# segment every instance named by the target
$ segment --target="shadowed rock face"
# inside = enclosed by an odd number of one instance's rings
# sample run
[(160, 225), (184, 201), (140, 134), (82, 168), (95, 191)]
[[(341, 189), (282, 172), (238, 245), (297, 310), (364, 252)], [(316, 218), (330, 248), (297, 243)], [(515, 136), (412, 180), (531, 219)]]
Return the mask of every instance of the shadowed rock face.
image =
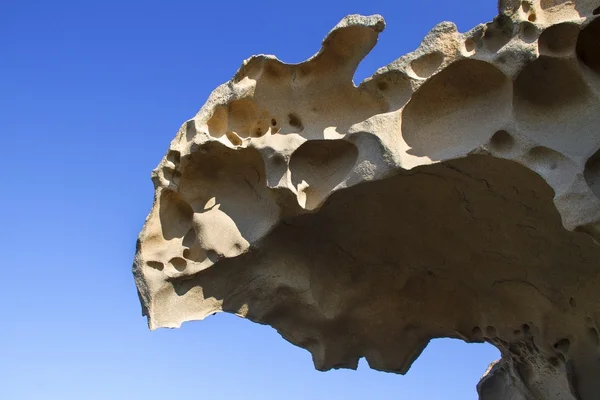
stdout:
[(294, 66), (265, 55), (248, 58), (231, 81), (217, 88), (196, 116), (183, 125), (153, 175), (156, 190), (154, 203), (138, 241), (133, 270), (143, 309), (151, 329), (177, 326), (223, 310), (275, 328), (285, 339), (310, 351), (317, 369), (356, 368), (360, 356), (377, 370), (405, 373), (432, 338), (450, 337), (472, 342), (490, 342), (501, 350), (502, 359), (491, 365), (477, 387), (481, 399), (597, 399), (600, 394), (600, 36), (600, 1), (501, 1), (497, 19), (461, 34), (452, 23), (440, 23), (428, 34), (418, 49), (383, 67), (357, 87), (351, 82), (357, 65), (373, 47), (385, 25), (381, 16), (347, 16), (329, 33), (315, 57)]

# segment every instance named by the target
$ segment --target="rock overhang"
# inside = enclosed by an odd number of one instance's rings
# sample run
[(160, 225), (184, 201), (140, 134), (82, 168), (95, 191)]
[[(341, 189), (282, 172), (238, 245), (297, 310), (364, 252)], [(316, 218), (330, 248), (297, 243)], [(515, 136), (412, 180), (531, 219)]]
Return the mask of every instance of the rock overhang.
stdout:
[(373, 47), (385, 25), (381, 16), (347, 16), (328, 34), (319, 53), (302, 63), (291, 65), (264, 54), (247, 59), (231, 81), (216, 89), (196, 116), (183, 125), (154, 173), (155, 201), (138, 240), (134, 271), (141, 300), (151, 328), (172, 327), (223, 310), (275, 328), (290, 342), (310, 350), (317, 369), (355, 368), (361, 356), (375, 369), (404, 373), (432, 337), (454, 337), (473, 342), (487, 341), (499, 347), (504, 357), (479, 384), (481, 398), (548, 398), (552, 392), (566, 398), (590, 399), (597, 390), (600, 307), (599, 186), (600, 182), (600, 20), (593, 2), (504, 2), (500, 3), (500, 15), (492, 22), (460, 34), (452, 23), (437, 24), (416, 50), (383, 67), (356, 87), (352, 81), (357, 65)]

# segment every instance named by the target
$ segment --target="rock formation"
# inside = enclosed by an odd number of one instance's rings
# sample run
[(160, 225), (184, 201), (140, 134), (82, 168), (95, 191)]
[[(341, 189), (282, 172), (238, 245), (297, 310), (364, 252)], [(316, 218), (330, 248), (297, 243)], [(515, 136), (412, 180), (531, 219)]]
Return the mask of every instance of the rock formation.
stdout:
[(600, 0), (508, 0), (500, 2), (498, 18), (460, 34), (453, 23), (439, 23), (425, 38), (419, 48), (384, 67), (357, 86), (351, 81), (358, 64), (375, 45), (385, 23), (380, 16), (347, 16), (327, 35), (318, 54), (299, 64), (285, 64), (272, 56), (260, 55), (247, 59), (232, 80), (218, 87), (195, 117), (183, 124), (153, 175), (155, 201), (138, 240), (133, 272), (150, 328), (173, 327), (223, 310), (275, 328), (288, 341), (311, 352), (316, 369), (354, 368), (363, 356), (374, 369), (404, 374), (432, 338), (447, 337), (494, 344), (503, 354), (477, 385), (480, 399), (600, 399), (600, 16)]

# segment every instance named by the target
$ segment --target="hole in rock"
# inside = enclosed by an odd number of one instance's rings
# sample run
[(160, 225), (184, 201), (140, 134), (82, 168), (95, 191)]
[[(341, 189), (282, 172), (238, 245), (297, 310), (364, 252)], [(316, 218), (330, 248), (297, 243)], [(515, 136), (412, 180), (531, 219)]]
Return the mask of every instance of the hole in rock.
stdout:
[(598, 7), (594, 9), (592, 13), (594, 15), (600, 15), (600, 7)]
[(554, 344), (553, 347), (559, 351), (564, 353), (568, 352), (570, 345), (570, 340), (566, 338), (562, 338), (564, 339), (561, 339)]
[(195, 246), (191, 248), (187, 248), (183, 250), (183, 257), (191, 261), (198, 262), (203, 262), (207, 257), (206, 253), (203, 248), (199, 245), (195, 245)]
[(588, 185), (594, 194), (600, 199), (600, 149), (589, 158), (585, 165), (584, 173), (584, 177)]
[(476, 46), (475, 42), (471, 39), (467, 39), (464, 43), (465, 50), (470, 53), (474, 51)]
[(495, 53), (507, 44), (511, 39), (513, 35), (513, 23), (511, 19), (505, 15), (497, 16), (494, 21), (486, 26), (485, 32), (483, 37), (486, 48), (491, 52)]
[(290, 167), (292, 182), (296, 188), (305, 184), (309, 185), (304, 191), (306, 197), (304, 206), (308, 209), (315, 209), (334, 187), (341, 183), (354, 166), (358, 156), (358, 150), (354, 144), (343, 140), (316, 140), (303, 143), (292, 155), (290, 161)]
[(261, 111), (252, 98), (242, 98), (244, 99), (235, 100), (228, 104), (228, 109), (227, 130), (232, 131), (242, 138), (245, 138), (257, 135), (256, 129), (257, 124), (261, 126)]
[(178, 257), (174, 257), (176, 258), (172, 258), (169, 263), (178, 271), (181, 272), (185, 270), (187, 266), (187, 261), (186, 263), (185, 259)]
[(271, 162), (275, 165), (280, 165), (284, 164), (286, 160), (285, 159), (281, 154), (276, 153), (269, 158)]
[(551, 149), (541, 146), (536, 146), (529, 150), (525, 158), (530, 164), (530, 166), (536, 170), (553, 170), (557, 169), (561, 162), (565, 162), (565, 157), (561, 154)]
[(255, 137), (259, 137), (263, 135), (265, 133), (262, 128), (259, 127), (255, 129), (254, 134), (253, 136)]
[(187, 203), (181, 199), (180, 195), (170, 190), (163, 189), (160, 196), (159, 217), (163, 236), (165, 240), (170, 240), (176, 238), (183, 238), (191, 227), (193, 212), (192, 208)]
[(524, 102), (529, 103), (521, 105), (524, 112), (526, 108), (545, 109), (548, 113), (553, 109), (561, 108), (576, 101), (582, 101), (588, 96), (589, 90), (576, 69), (575, 65), (568, 60), (556, 59), (546, 56), (542, 56), (531, 63), (520, 73), (515, 82), (515, 101), (519, 106)]
[(580, 60), (591, 69), (595, 72), (600, 74), (600, 18), (597, 18), (588, 25), (580, 32), (576, 47), (576, 52)]
[(226, 136), (232, 145), (236, 146), (240, 146), (243, 142), (241, 138), (234, 132), (228, 131), (226, 134)]
[(186, 140), (188, 141), (192, 141), (196, 134), (197, 133), (194, 120), (191, 120), (186, 122), (186, 128), (185, 126), (186, 132)]
[(386, 82), (384, 81), (380, 81), (377, 83), (377, 87), (382, 91), (383, 91), (387, 90), (388, 86)]
[(547, 147), (568, 150), (570, 154), (583, 155), (593, 146), (597, 146), (595, 127), (600, 123), (600, 115), (597, 111), (599, 104), (585, 80), (579, 65), (573, 58), (558, 58), (551, 56), (542, 55), (532, 62), (521, 71), (514, 83), (514, 97), (513, 101), (514, 115), (522, 130), (530, 137), (535, 137), (537, 142)]
[(169, 150), (167, 154), (167, 160), (172, 163), (176, 166), (178, 166), (180, 162), (180, 152), (175, 150)]
[(165, 268), (164, 267), (163, 263), (154, 261), (148, 261), (147, 264), (150, 267), (157, 270), (161, 271)]
[(205, 238), (215, 243), (222, 242), (217, 237), (220, 231), (209, 229), (203, 232), (200, 225), (219, 223), (221, 229), (226, 229), (230, 238), (239, 235), (249, 241), (261, 236), (273, 223), (279, 210), (265, 185), (265, 168), (263, 158), (255, 148), (244, 148), (232, 149), (214, 140), (204, 144), (189, 156), (185, 160), (179, 191), (181, 197), (189, 202), (188, 209), (189, 223), (177, 231), (181, 238), (192, 228), (192, 216), (194, 220), (194, 228), (199, 236), (205, 234)]
[(484, 343), (485, 337), (483, 336), (485, 336), (483, 332), (479, 326), (475, 326), (471, 331), (471, 335), (468, 338), (471, 342), (476, 343)]
[(529, 22), (524, 22), (519, 25), (519, 29), (521, 36), (522, 40), (526, 42), (527, 43), (533, 43), (538, 38), (537, 35), (537, 27), (533, 24)]
[(295, 114), (294, 113), (290, 113), (289, 115), (288, 113), (288, 122), (290, 126), (297, 129), (301, 131), (303, 130), (303, 126), (301, 121), (299, 117)]
[(484, 36), (484, 42), (486, 47), (490, 52), (495, 53), (505, 45), (507, 44), (510, 39), (500, 33), (493, 30), (487, 30)]
[(422, 85), (413, 96), (403, 111), (402, 126), (402, 134), (407, 144), (412, 147), (410, 154), (429, 157), (435, 160), (455, 156), (487, 142), (489, 137), (489, 132), (494, 132), (506, 119), (510, 110), (511, 85), (509, 79), (495, 67), (488, 63), (476, 60), (467, 59), (456, 62), (445, 68)]
[(510, 151), (514, 145), (514, 139), (509, 133), (504, 130), (500, 130), (495, 133), (490, 140), (490, 146), (493, 150), (497, 151), (502, 152)]
[(183, 239), (182, 244), (184, 248), (182, 255), (185, 259), (196, 262), (203, 262), (206, 258), (206, 254), (200, 243), (198, 243), (196, 233), (194, 229), (190, 229)]
[(538, 45), (539, 53), (543, 55), (558, 56), (569, 56), (574, 51), (579, 33), (579, 28), (576, 24), (568, 23), (561, 23), (550, 27), (543, 31), (539, 38)]
[(178, 185), (180, 181), (181, 177), (181, 172), (178, 170), (174, 170), (172, 174), (172, 183), (176, 185)]
[(227, 131), (228, 121), (228, 113), (225, 107), (221, 106), (217, 106), (214, 110), (211, 118), (207, 122), (208, 130), (208, 134), (214, 137), (221, 137)]
[(576, 307), (576, 300), (572, 297), (571, 298), (570, 296), (569, 303), (572, 307)]
[(404, 72), (400, 72), (395, 70), (391, 70), (380, 74), (375, 75), (374, 79), (362, 83), (360, 86), (368, 88), (374, 85), (384, 95), (388, 105), (385, 109), (389, 111), (397, 110), (405, 105), (410, 98), (412, 90), (409, 78)]
[(418, 77), (423, 78), (427, 78), (433, 74), (443, 62), (444, 58), (443, 54), (438, 52), (428, 54), (424, 55), (416, 59), (411, 62), (411, 67), (413, 71)]
[(600, 335), (597, 329), (593, 328), (588, 328), (588, 337), (594, 345), (598, 346), (599, 344), (600, 346)]

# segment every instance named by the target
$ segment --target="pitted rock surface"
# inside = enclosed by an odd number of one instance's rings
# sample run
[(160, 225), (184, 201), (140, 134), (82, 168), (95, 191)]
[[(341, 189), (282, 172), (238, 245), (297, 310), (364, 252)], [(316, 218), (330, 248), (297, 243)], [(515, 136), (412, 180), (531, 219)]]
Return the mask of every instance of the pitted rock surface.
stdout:
[(358, 64), (375, 45), (385, 26), (382, 16), (351, 16), (344, 18), (326, 37), (318, 54), (295, 66), (263, 54), (246, 60), (233, 79), (217, 88), (195, 117), (183, 124), (153, 175), (156, 199), (137, 242), (134, 273), (143, 309), (151, 328), (174, 327), (224, 310), (273, 327), (288, 341), (311, 352), (316, 369), (355, 368), (361, 356), (376, 370), (405, 373), (432, 338), (450, 337), (472, 342), (489, 342), (499, 348), (503, 358), (491, 366), (477, 387), (481, 399), (568, 399), (591, 400), (600, 398), (600, 53), (600, 1), (500, 1), (498, 18), (460, 34), (453, 23), (439, 23), (425, 38), (418, 49), (385, 66), (357, 86), (351, 81)]

